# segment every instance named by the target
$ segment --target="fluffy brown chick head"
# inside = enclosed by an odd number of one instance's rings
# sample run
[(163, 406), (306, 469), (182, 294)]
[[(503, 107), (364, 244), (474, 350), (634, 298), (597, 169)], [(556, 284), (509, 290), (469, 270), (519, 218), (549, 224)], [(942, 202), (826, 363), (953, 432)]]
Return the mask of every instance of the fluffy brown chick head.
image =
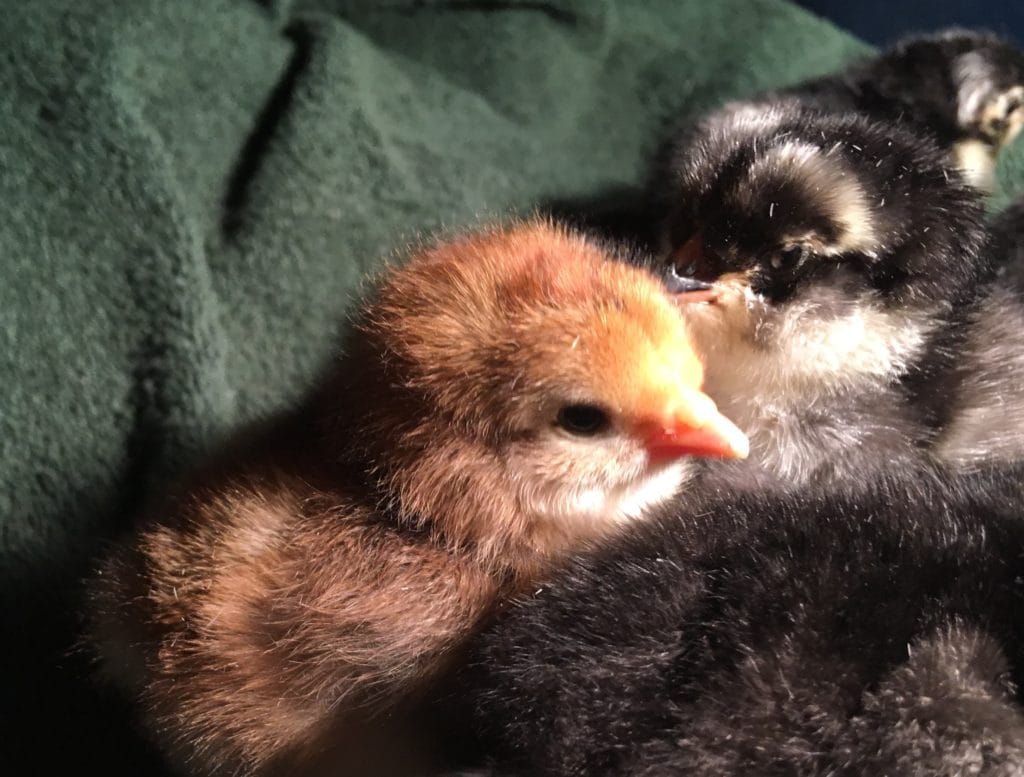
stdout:
[(425, 450), (470, 450), (490, 481), (508, 489), (522, 514), (562, 522), (626, 519), (674, 493), (683, 479), (686, 456), (745, 456), (746, 439), (700, 390), (703, 372), (679, 310), (656, 278), (637, 268), (612, 260), (598, 247), (574, 233), (546, 223), (529, 222), (467, 235), (424, 251), (385, 278), (363, 331), (378, 344), (391, 385), (403, 392), (402, 443)]

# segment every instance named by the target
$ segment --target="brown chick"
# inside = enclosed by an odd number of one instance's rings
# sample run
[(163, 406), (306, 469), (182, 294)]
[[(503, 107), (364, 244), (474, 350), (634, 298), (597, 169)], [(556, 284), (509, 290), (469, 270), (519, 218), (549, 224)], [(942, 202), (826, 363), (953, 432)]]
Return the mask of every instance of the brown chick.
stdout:
[(500, 598), (517, 591), (558, 558), (620, 528), (675, 493), (688, 476), (688, 456), (744, 457), (747, 439), (700, 390), (703, 375), (680, 314), (654, 277), (610, 258), (578, 235), (543, 222), (477, 232), (421, 251), (402, 268), (385, 272), (375, 295), (360, 309), (340, 356), (305, 406), (240, 439), (169, 499), (103, 563), (91, 584), (90, 640), (97, 646), (105, 671), (140, 699), (146, 726), (175, 760), (200, 773), (268, 773), (301, 764), (325, 741), (343, 741), (367, 719), (420, 692)]

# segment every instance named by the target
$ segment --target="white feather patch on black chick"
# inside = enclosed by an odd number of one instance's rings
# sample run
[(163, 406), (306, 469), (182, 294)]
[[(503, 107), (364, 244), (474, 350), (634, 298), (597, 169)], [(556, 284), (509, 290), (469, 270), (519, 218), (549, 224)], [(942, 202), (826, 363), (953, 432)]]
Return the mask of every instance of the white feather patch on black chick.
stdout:
[(794, 95), (829, 112), (856, 111), (881, 119), (909, 124), (916, 132), (929, 134), (941, 147), (949, 149), (953, 161), (974, 185), (986, 191), (992, 189), (997, 154), (1016, 137), (1024, 123), (1024, 52), (1004, 38), (988, 32), (953, 28), (936, 33), (906, 37), (879, 55), (856, 63), (845, 71), (772, 93), (767, 99)]
[(593, 557), (578, 560), (504, 613), (476, 642), (455, 688), (496, 775), (701, 775), (842, 775), (846, 777), (947, 777), (1024, 774), (1024, 716), (1019, 689), (1024, 678), (1024, 522), (1020, 518), (1021, 470), (944, 478), (911, 470), (862, 489), (808, 489), (799, 496), (686, 493), (677, 513), (642, 526)]
[(924, 398), (938, 399), (931, 387), (949, 372), (961, 323), (989, 269), (979, 193), (952, 170), (942, 149), (904, 127), (854, 114), (823, 114), (792, 99), (763, 105), (737, 102), (712, 114), (677, 141), (664, 166), (662, 256), (667, 256), (666, 281), (685, 305), (693, 336), (706, 361), (705, 389), (751, 439), (751, 455), (741, 468), (761, 467), (787, 484), (857, 477), (894, 459), (914, 459), (930, 440), (937, 415)]

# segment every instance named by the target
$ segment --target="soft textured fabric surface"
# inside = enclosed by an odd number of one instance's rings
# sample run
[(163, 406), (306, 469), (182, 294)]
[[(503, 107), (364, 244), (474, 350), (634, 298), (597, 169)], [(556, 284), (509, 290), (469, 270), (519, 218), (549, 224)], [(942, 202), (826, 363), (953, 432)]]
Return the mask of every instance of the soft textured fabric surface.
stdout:
[[(119, 710), (82, 680), (82, 660), (65, 654), (73, 635), (76, 583), (105, 538), (125, 527), (143, 500), (236, 423), (271, 410), (302, 391), (330, 346), (336, 322), (364, 270), (417, 233), (528, 209), (550, 198), (564, 198), (636, 181), (669, 116), (706, 109), (721, 100), (829, 71), (867, 48), (804, 12), (775, 0), (703, 0), (499, 2), (356, 0), (6, 0), (0, 3), (0, 487), (0, 581), (4, 651), (0, 768), (11, 774), (56, 774), (95, 768), (106, 774), (145, 773), (151, 762)], [(1012, 179), (1023, 179), (1020, 153), (1004, 166)]]

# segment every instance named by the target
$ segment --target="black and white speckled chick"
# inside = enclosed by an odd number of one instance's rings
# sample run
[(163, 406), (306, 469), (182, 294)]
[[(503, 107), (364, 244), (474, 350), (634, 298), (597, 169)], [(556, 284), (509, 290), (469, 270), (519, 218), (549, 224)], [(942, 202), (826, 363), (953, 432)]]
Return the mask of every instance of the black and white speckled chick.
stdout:
[(949, 149), (954, 164), (961, 168), (973, 184), (986, 191), (992, 188), (997, 154), (1016, 137), (1024, 123), (1024, 52), (1004, 38), (988, 32), (952, 28), (933, 34), (909, 36), (877, 56), (857, 62), (844, 71), (765, 96), (769, 101), (784, 96), (796, 96), (822, 110), (833, 112), (858, 111), (879, 119), (908, 123), (916, 132), (929, 134), (941, 147)]
[(827, 114), (789, 100), (766, 107), (738, 103), (713, 113), (677, 141), (661, 186), (667, 215), (661, 231), (667, 283), (685, 303), (693, 337), (708, 366), (705, 377), (706, 390), (751, 439), (751, 454), (741, 471), (759, 468), (783, 484), (863, 477), (868, 469), (917, 456), (930, 441), (939, 416), (929, 400), (940, 400), (933, 387), (948, 376), (962, 337), (962, 322), (990, 270), (979, 194), (949, 164), (944, 151), (906, 127), (852, 114)]
[(1024, 773), (1024, 715), (1019, 690), (1024, 674), (1024, 539), (1018, 471), (967, 475), (955, 485), (915, 473), (855, 492), (810, 488), (803, 496), (685, 494), (680, 516), (648, 524), (594, 557), (580, 561), (517, 603), (476, 640), (459, 688), (495, 774), (640, 776), (834, 775), (844, 777), (1007, 777)]

